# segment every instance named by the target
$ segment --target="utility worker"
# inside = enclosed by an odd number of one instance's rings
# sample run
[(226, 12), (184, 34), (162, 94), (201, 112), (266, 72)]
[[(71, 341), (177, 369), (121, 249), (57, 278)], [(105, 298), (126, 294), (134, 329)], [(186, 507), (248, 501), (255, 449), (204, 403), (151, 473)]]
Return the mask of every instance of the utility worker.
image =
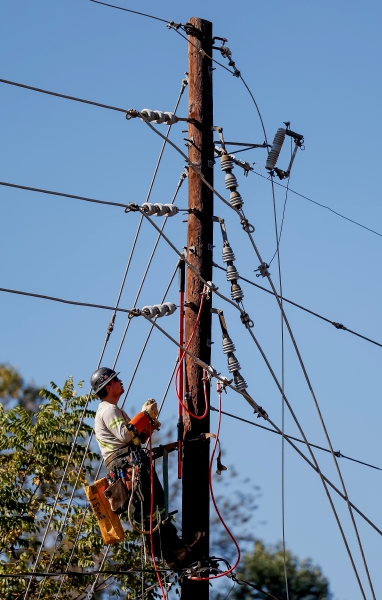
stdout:
[[(117, 406), (120, 397), (124, 391), (123, 383), (118, 377), (119, 373), (109, 368), (103, 367), (96, 370), (91, 377), (91, 387), (101, 401), (96, 413), (94, 431), (108, 473), (120, 473), (129, 463), (133, 469), (138, 463), (139, 469), (139, 487), (140, 495), (133, 495), (134, 513), (134, 520), (147, 532), (150, 527), (151, 497), (150, 459), (146, 451), (141, 448), (141, 443), (146, 441), (154, 430), (158, 430), (160, 426), (158, 419), (158, 411), (156, 401), (150, 398), (142, 407), (142, 411), (130, 419), (126, 412)], [(204, 533), (198, 531), (190, 544), (179, 538), (175, 527), (169, 518), (161, 521), (158, 528), (156, 528), (156, 516), (158, 509), (160, 514), (164, 512), (164, 491), (154, 470), (154, 511), (152, 529), (156, 529), (153, 537), (155, 555), (159, 557), (161, 552), (170, 568), (179, 569), (182, 563), (196, 559), (191, 553), (193, 547), (204, 537)]]

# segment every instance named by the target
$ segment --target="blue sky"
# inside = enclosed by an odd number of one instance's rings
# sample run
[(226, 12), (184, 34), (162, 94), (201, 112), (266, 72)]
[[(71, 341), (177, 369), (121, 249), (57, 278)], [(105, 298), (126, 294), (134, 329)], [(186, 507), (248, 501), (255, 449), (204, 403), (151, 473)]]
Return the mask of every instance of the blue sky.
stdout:
[[(291, 188), (382, 233), (379, 173), (381, 132), (381, 6), (375, 0), (359, 3), (247, 0), (235, 6), (227, 0), (187, 3), (124, 2), (120, 5), (184, 23), (193, 15), (212, 20), (214, 35), (227, 38), (235, 62), (252, 91), (261, 110), (269, 141), (285, 120), (305, 136), (306, 152), (299, 152), (292, 170)], [(80, 0), (0, 1), (1, 78), (126, 108), (172, 110), (187, 66), (187, 43), (161, 23)], [(0, 84), (1, 161), (0, 180), (124, 203), (144, 202), (162, 141), (140, 121), (126, 121), (122, 114)], [(122, 210), (1, 187), (1, 287), (109, 305), (115, 302), (139, 218)], [(290, 193), (287, 202), (281, 249), (283, 295), (366, 336), (382, 342), (380, 264), (382, 239)], [(381, 349), (287, 305), (286, 309), (336, 451), (382, 467), (380, 432), (381, 412), (380, 365)], [(15, 365), (26, 379), (39, 384), (62, 383), (68, 375), (87, 380), (97, 364), (110, 316), (107, 312), (0, 294), (0, 360)], [(285, 448), (286, 544), (301, 557), (309, 556), (322, 567), (338, 600), (356, 600), (361, 597), (347, 554), (318, 476), (291, 449)], [(272, 435), (225, 418), (222, 428), (222, 442), (227, 461), (262, 488), (256, 534), (269, 543), (281, 539), (281, 442)], [(262, 143), (264, 138), (256, 110), (242, 83), (219, 67), (214, 72), (214, 123), (223, 127), (226, 140)], [(215, 297), (214, 306), (223, 309), (249, 391), (275, 422), (281, 424), (281, 398), (260, 356), (234, 311)], [(252, 174), (246, 179), (236, 167), (246, 215), (256, 228), (254, 237), (264, 259), (269, 261), (276, 249), (270, 183)], [(156, 332), (127, 401), (129, 413), (150, 395), (161, 398), (175, 359), (175, 347)], [(255, 324), (254, 332), (280, 377), (280, 317), (275, 300), (243, 282), (245, 307)], [(286, 339), (285, 390), (309, 440), (325, 445), (324, 436), (290, 341)], [(341, 458), (340, 463), (350, 499), (380, 527), (381, 473)], [(258, 262), (239, 223), (217, 198), (214, 213), (226, 219), (229, 239), (236, 255), (236, 267), (243, 276), (253, 279)], [(159, 302), (176, 263), (176, 255), (162, 241), (137, 306)], [(120, 306), (130, 308), (157, 233), (144, 223)], [(170, 202), (184, 164), (180, 156), (168, 147), (153, 190), (152, 201)], [(357, 516), (359, 528), (377, 597), (382, 594), (381, 537)], [(118, 363), (128, 382), (149, 327), (138, 318), (132, 323)], [(370, 595), (346, 506), (338, 497), (334, 498), (366, 591)], [(178, 216), (166, 224), (166, 232), (180, 250), (186, 243), (186, 224)], [(224, 409), (251, 420), (251, 408), (233, 392), (224, 397)], [(214, 323), (212, 365), (227, 374), (218, 323)], [(105, 355), (105, 364), (113, 362), (126, 320), (120, 315)], [(317, 453), (323, 472), (339, 486), (331, 458)], [(240, 155), (264, 170), (265, 151), (255, 150)], [(175, 425), (176, 401), (172, 392), (165, 406), (164, 417)], [(181, 123), (173, 128), (171, 139), (185, 150)], [(216, 162), (215, 187), (226, 196), (223, 173)], [(229, 296), (229, 286), (219, 270), (213, 276), (221, 292)], [(221, 234), (216, 228), (214, 260), (221, 264)], [(176, 336), (177, 316), (160, 323)], [(277, 187), (276, 203), (279, 218), (286, 194)], [(178, 206), (187, 206), (187, 186), (185, 182), (178, 197)], [(297, 430), (288, 414), (285, 428), (294, 436)], [(284, 147), (279, 166), (286, 168), (289, 151)], [(186, 93), (177, 114), (187, 115)], [(176, 283), (167, 298), (177, 303)], [(277, 267), (274, 261), (270, 273), (277, 282)]]

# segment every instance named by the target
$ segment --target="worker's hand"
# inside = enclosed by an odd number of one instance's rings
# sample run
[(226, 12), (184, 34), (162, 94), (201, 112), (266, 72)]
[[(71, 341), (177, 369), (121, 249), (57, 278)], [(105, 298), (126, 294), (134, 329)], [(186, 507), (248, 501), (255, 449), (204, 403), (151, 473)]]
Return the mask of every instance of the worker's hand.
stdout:
[(153, 429), (158, 430), (159, 430), (159, 429), (161, 425), (161, 423), (157, 420), (159, 419), (155, 419), (153, 422), (152, 427)]
[(142, 407), (142, 412), (144, 412), (154, 421), (156, 421), (159, 413), (158, 412), (157, 404), (155, 400), (151, 398), (146, 401)]

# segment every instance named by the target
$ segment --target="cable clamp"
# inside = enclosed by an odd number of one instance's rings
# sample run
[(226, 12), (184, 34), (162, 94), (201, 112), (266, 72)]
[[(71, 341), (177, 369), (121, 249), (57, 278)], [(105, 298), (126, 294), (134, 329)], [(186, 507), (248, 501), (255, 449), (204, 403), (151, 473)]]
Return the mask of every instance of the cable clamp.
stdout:
[(243, 312), (240, 314), (240, 318), (242, 322), (246, 327), (247, 329), (249, 328), (253, 328), (254, 326), (254, 324), (247, 312)]
[(140, 112), (138, 110), (134, 109), (129, 109), (126, 113), (126, 119), (129, 120), (132, 118), (135, 118), (140, 116)]
[(241, 223), (244, 230), (248, 233), (252, 233), (255, 231), (255, 227), (251, 224), (249, 222), (246, 218), (243, 217), (241, 220)]
[(136, 212), (140, 210), (140, 208), (138, 204), (133, 203), (129, 203), (126, 207), (125, 209), (125, 213), (132, 212)]
[(258, 419), (259, 418), (262, 417), (266, 419), (268, 417), (268, 413), (260, 406), (258, 406), (257, 409), (254, 410), (254, 414), (256, 414)]
[(128, 318), (130, 319), (134, 317), (141, 316), (142, 313), (141, 313), (140, 309), (136, 308), (132, 308), (129, 313)]
[(210, 298), (210, 293), (218, 290), (218, 287), (211, 281), (207, 281), (201, 294), (202, 296), (203, 294), (208, 301)]
[(182, 23), (176, 23), (173, 21), (170, 22), (166, 24), (167, 28), (171, 29), (175, 29), (176, 31), (180, 28), (182, 27)]
[(219, 383), (221, 384), (221, 390), (225, 392), (227, 395), (227, 392), (226, 387), (231, 384), (232, 384), (233, 380), (234, 379), (229, 379), (225, 376), (221, 376), (218, 382)]
[(347, 330), (346, 329), (346, 328), (342, 323), (332, 322), (331, 322), (333, 326), (337, 329)]
[(254, 270), (255, 272), (258, 271), (260, 272), (256, 274), (256, 277), (269, 277), (270, 275), (269, 271), (268, 270), (269, 266), (270, 265), (264, 262), (257, 268), (259, 269)]

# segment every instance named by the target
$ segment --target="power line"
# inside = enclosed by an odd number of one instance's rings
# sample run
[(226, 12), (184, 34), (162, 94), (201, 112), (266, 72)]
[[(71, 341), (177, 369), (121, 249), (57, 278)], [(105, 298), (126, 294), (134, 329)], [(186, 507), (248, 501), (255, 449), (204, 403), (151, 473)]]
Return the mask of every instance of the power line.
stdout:
[[(251, 421), (230, 413), (224, 411), (220, 411), (225, 415), (231, 418), (265, 430), (273, 433), (279, 435), (283, 435), (280, 432), (255, 422)], [(350, 457), (343, 454), (339, 451), (336, 451), (335, 453), (337, 457), (346, 459), (369, 467), (378, 470), (382, 471), (382, 469), (376, 466)], [(325, 452), (330, 453), (330, 449), (309, 442), (309, 445)], [(304, 444), (305, 442), (300, 439), (290, 435), (285, 434), (284, 433), (285, 437)], [(210, 405), (210, 409), (218, 413), (218, 409)]]
[[(288, 299), (283, 296), (277, 295), (281, 300), (290, 304), (324, 321), (333, 325), (337, 330), (341, 330), (346, 331), (382, 348), (382, 344), (365, 336), (347, 328), (341, 323), (336, 322), (329, 319), (299, 304)], [(239, 278), (244, 281), (273, 296), (275, 296), (273, 292), (258, 284), (240, 275), (239, 274)], [(227, 270), (213, 261), (213, 266), (225, 272)]]
[[(288, 191), (310, 202), (331, 212), (340, 217), (382, 238), (382, 234), (376, 231), (338, 212), (328, 206), (318, 202), (290, 188), (288, 188)], [(269, 178), (253, 170), (251, 172), (260, 177), (266, 180), (269, 180)], [(274, 184), (287, 189), (287, 186), (284, 185), (274, 180)]]
[(116, 308), (112, 306), (102, 305), (69, 300), (64, 299), (35, 293), (16, 290), (5, 288), (0, 288), (0, 292), (10, 293), (25, 296), (38, 298), (71, 305), (109, 310), (130, 314), (134, 317), (134, 312), (130, 309)]
[[(368, 581), (373, 598), (375, 600), (375, 596), (373, 587), (357, 526), (339, 465), (335, 455), (329, 435), (311, 382), (291, 327), (288, 319), (285, 313), (282, 302), (278, 296), (273, 281), (266, 266), (264, 276), (266, 276), (270, 285), (278, 305), (284, 322), (287, 329), (293, 346), (309, 390), (328, 444), (331, 451), (332, 456), (341, 485), (359, 547)], [(333, 511), (352, 565), (362, 596), (366, 600), (365, 594), (353, 557), (331, 497), (321, 472), (319, 473)], [(252, 330), (248, 328), (249, 333), (254, 340), (276, 382), (281, 393), (283, 393), (279, 383)], [(289, 410), (300, 430), (301, 434), (305, 440), (310, 453), (317, 467), (318, 464), (311, 450), (289, 402), (288, 402), (284, 394), (284, 398)], [(248, 227), (245, 230), (261, 265), (265, 265), (251, 232)]]
[(114, 5), (105, 3), (98, 0), (90, 0), (91, 2), (110, 7), (124, 11), (141, 16), (142, 16), (156, 20), (163, 22), (167, 24), (169, 23), (169, 21), (159, 17), (145, 13), (144, 13), (130, 9), (129, 9)]
[[(172, 126), (169, 124), (159, 155), (149, 187), (146, 199), (146, 203), (149, 200), (164, 151)], [(143, 220), (142, 214), (141, 216), (123, 278), (116, 305), (118, 307), (127, 274), (134, 252), (136, 244)], [(158, 235), (134, 301), (134, 307), (135, 307), (150, 267), (161, 235)], [(124, 398), (122, 405), (123, 406), (135, 376), (141, 359), (145, 350), (152, 331), (152, 327), (147, 337), (140, 356)], [(113, 365), (115, 369), (130, 323), (129, 319), (124, 330), (122, 337)], [(188, 82), (183, 78), (181, 87), (174, 109), (174, 114), (176, 113), (181, 99)], [(180, 188), (187, 174), (182, 172), (171, 202), (174, 203)], [(68, 568), (73, 557), (74, 551), (79, 539), (79, 533), (81, 529), (85, 515), (84, 513), (68, 563), (66, 568)], [(79, 470), (80, 473), (92, 440), (94, 429), (90, 436)], [(64, 524), (74, 497), (74, 493), (78, 480), (78, 474), (65, 516)], [(174, 278), (176, 273), (177, 267), (176, 267), (164, 294), (163, 299), (166, 296)], [(114, 310), (110, 323), (109, 328), (113, 329), (116, 312)], [(99, 578), (98, 574), (92, 586), (92, 590), (94, 590)], [(48, 568), (48, 572), (53, 561), (54, 553), (53, 551)], [(161, 228), (161, 232), (164, 229), (167, 219), (164, 219)], [(102, 568), (107, 556), (107, 549), (104, 556), (101, 567)], [(102, 461), (97, 471), (97, 477), (102, 465)], [(58, 597), (63, 581), (61, 581), (60, 587), (56, 597)], [(60, 532), (63, 532), (63, 525), (61, 525)]]
[(124, 204), (115, 202), (107, 201), (86, 197), (60, 192), (27, 186), (25, 186), (8, 182), (4, 182), (0, 181), (0, 185), (8, 187), (41, 193), (74, 199), (88, 202), (120, 207), (122, 208), (126, 208), (127, 204)]
[[(210, 376), (215, 378), (222, 383), (224, 387), (228, 387), (233, 391), (246, 399), (249, 404), (254, 408), (255, 413), (259, 413), (260, 408), (247, 392), (240, 391), (230, 383), (228, 379), (216, 372), (214, 368), (206, 364), (193, 354), (186, 348), (180, 345), (176, 340), (154, 321), (145, 316), (145, 319), (151, 323), (175, 345), (188, 355), (200, 366), (205, 369)], [(318, 465), (313, 464), (293, 442), (283, 434), (281, 430), (269, 417), (263, 410), (261, 416), (271, 424), (280, 434), (284, 436), (286, 440), (294, 449), (318, 474), (343, 500), (348, 501), (354, 510), (374, 529), (382, 536), (382, 531), (359, 509), (322, 473)], [(263, 356), (278, 387), (280, 385), (264, 354)], [(305, 443), (309, 449), (309, 444), (306, 439)], [(293, 416), (293, 411), (290, 412)]]
[(12, 81), (3, 79), (0, 79), (0, 83), (2, 83), (42, 93), (58, 97), (99, 107), (120, 112), (126, 113), (126, 109), (104, 104), (97, 102), (88, 100), (59, 93), (50, 91), (48, 90), (31, 86), (17, 82)]

